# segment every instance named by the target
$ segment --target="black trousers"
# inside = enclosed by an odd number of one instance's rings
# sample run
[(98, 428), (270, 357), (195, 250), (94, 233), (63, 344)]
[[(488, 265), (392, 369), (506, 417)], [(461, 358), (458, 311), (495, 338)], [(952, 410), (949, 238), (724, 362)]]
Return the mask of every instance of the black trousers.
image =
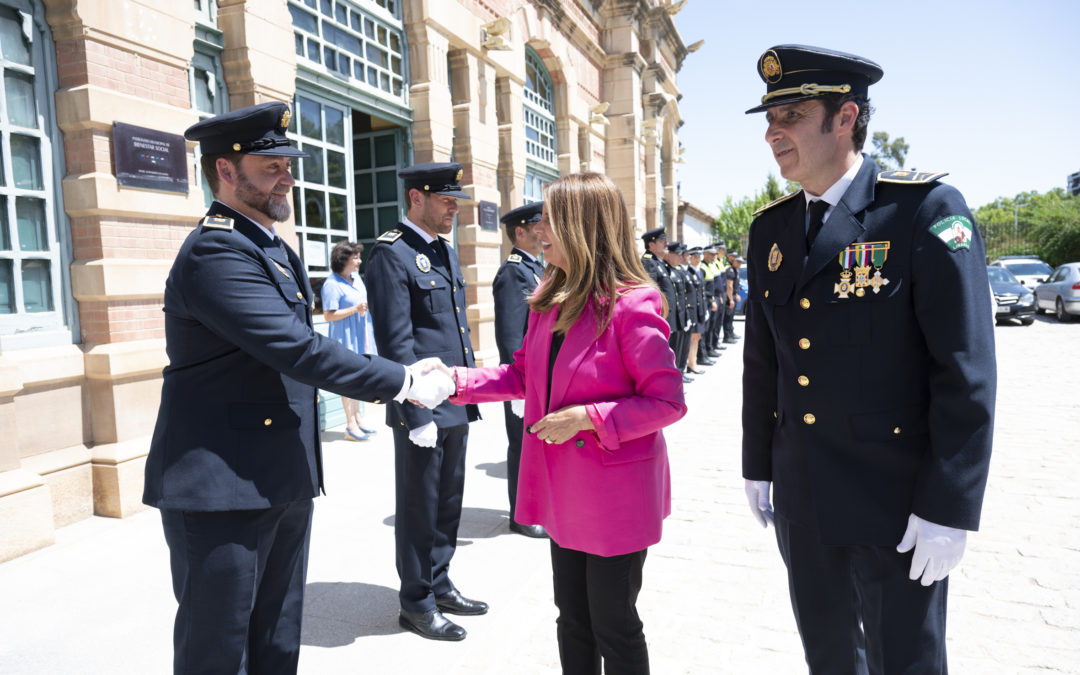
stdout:
[(509, 502), (509, 518), (512, 523), (515, 517), (518, 480), (524, 430), (523, 419), (513, 414), (510, 402), (504, 402), (504, 413), (506, 430), (508, 442), (507, 455), (507, 482)]
[(600, 675), (602, 660), (605, 675), (646, 675), (650, 672), (647, 647), (641, 622), (636, 609), (636, 602), (642, 583), (642, 575), (647, 549), (619, 556), (605, 557), (560, 547), (552, 540), (551, 551), (555, 603), (558, 609), (557, 634), (563, 675)]
[(210, 512), (161, 510), (165, 538), (169, 548), (174, 593), (179, 604), (174, 627), (174, 673), (223, 674), (297, 673), (304, 593), (313, 501), (309, 499), (261, 510)]
[(675, 357), (675, 365), (681, 371), (685, 370), (688, 362), (690, 339), (690, 333), (677, 329), (672, 331), (669, 337), (669, 345), (673, 350)]
[(468, 435), (468, 424), (438, 429), (436, 446), (432, 448), (417, 446), (408, 439), (408, 431), (399, 425), (394, 428), (396, 500), (395, 530), (396, 560), (400, 583), (399, 598), (402, 609), (414, 612), (427, 611), (436, 607), (435, 596), (456, 590), (447, 573), (456, 548), (458, 527), (460, 523), (465, 472), (465, 454)]
[(790, 597), (811, 675), (835, 675), (854, 674), (891, 675), (896, 674), (945, 675), (947, 671), (945, 640), (948, 578), (926, 587), (908, 578), (912, 553), (900, 554), (892, 547), (868, 546), (823, 546), (814, 527), (793, 522), (775, 513), (776, 534), (780, 551), (788, 570)]
[(708, 329), (706, 334), (707, 338), (707, 350), (714, 350), (720, 345), (720, 334), (725, 313), (724, 299), (718, 297), (716, 300), (717, 306), (717, 311), (710, 313)]
[(734, 321), (735, 311), (735, 307), (726, 307), (725, 315), (723, 321), (723, 333), (725, 338), (733, 338), (735, 335)]

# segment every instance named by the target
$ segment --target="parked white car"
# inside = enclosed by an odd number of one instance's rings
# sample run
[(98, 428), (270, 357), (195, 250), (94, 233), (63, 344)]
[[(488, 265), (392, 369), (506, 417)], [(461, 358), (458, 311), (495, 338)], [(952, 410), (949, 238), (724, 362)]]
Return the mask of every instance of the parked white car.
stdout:
[(1003, 256), (992, 262), (991, 266), (1003, 267), (1007, 269), (1019, 280), (1021, 284), (1029, 289), (1033, 289), (1039, 284), (1047, 280), (1053, 272), (1053, 268), (1036, 256), (1032, 255), (1019, 255), (1015, 256)]

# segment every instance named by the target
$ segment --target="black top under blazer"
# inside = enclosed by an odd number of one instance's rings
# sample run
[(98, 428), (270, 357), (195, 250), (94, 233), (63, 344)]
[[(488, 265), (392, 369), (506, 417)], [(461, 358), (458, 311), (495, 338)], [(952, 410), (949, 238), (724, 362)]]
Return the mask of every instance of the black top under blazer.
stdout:
[[(744, 344), (743, 469), (745, 479), (773, 481), (775, 510), (793, 521), (816, 524), (823, 543), (894, 546), (901, 540), (910, 512), (940, 525), (977, 530), (990, 459), (996, 382), (996, 366), (991, 302), (982, 238), (972, 226), (969, 248), (953, 248), (929, 230), (949, 215), (974, 221), (960, 193), (948, 184), (899, 172), (882, 173), (866, 154), (862, 168), (829, 217), (807, 258), (805, 248), (805, 200), (803, 194), (777, 201), (758, 216), (751, 226), (748, 255), (749, 293)], [(862, 297), (840, 298), (840, 253), (854, 242), (889, 242), (887, 257), (880, 271), (889, 283), (874, 294), (868, 287)]]

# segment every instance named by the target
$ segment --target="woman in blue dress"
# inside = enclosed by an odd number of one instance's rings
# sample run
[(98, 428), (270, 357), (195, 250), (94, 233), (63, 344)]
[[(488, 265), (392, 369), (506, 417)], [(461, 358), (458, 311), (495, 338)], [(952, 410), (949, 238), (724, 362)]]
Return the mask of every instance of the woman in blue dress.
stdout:
[[(360, 267), (363, 244), (343, 241), (335, 245), (331, 253), (331, 274), (325, 281), (321, 290), (322, 305), (324, 316), (328, 323), (328, 336), (357, 353), (366, 354), (377, 354), (374, 338), (371, 316), (368, 311), (366, 287), (357, 273)], [(345, 439), (356, 441), (367, 440), (375, 431), (364, 423), (361, 402), (341, 397), (346, 419)]]

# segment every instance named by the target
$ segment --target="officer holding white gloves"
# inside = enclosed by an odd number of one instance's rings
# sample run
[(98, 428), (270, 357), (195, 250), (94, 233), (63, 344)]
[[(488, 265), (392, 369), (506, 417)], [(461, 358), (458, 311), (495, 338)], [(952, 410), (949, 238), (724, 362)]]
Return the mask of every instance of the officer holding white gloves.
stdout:
[(743, 388), (743, 474), (751, 510), (762, 527), (772, 522), (788, 574), (792, 606), (811, 673), (946, 673), (945, 627), (948, 575), (963, 556), (967, 530), (977, 530), (991, 451), (996, 375), (993, 329), (983, 243), (961, 193), (941, 181), (942, 173), (880, 170), (862, 149), (870, 116), (868, 88), (882, 77), (882, 68), (865, 58), (814, 47), (781, 44), (760, 55), (757, 68), (768, 89), (760, 105), (746, 112), (765, 112), (766, 140), (784, 178), (803, 188), (760, 209), (750, 229)]
[[(442, 236), (451, 233), (460, 198), (470, 199), (461, 189), (462, 166), (455, 163), (427, 163), (399, 170), (407, 196), (407, 218), (377, 239), (364, 272), (376, 339), (381, 355), (406, 363), (436, 357), (448, 366), (474, 366), (467, 318), (465, 284), (455, 251)], [(443, 614), (485, 614), (488, 604), (461, 596), (449, 577), (449, 565), (455, 551), (461, 513), (469, 423), (480, 418), (478, 407), (444, 403), (433, 408), (394, 402), (387, 405), (387, 423), (394, 433), (396, 497), (395, 533), (397, 569), (401, 580), (399, 624), (425, 638), (437, 640), (463, 640), (466, 631)]]

